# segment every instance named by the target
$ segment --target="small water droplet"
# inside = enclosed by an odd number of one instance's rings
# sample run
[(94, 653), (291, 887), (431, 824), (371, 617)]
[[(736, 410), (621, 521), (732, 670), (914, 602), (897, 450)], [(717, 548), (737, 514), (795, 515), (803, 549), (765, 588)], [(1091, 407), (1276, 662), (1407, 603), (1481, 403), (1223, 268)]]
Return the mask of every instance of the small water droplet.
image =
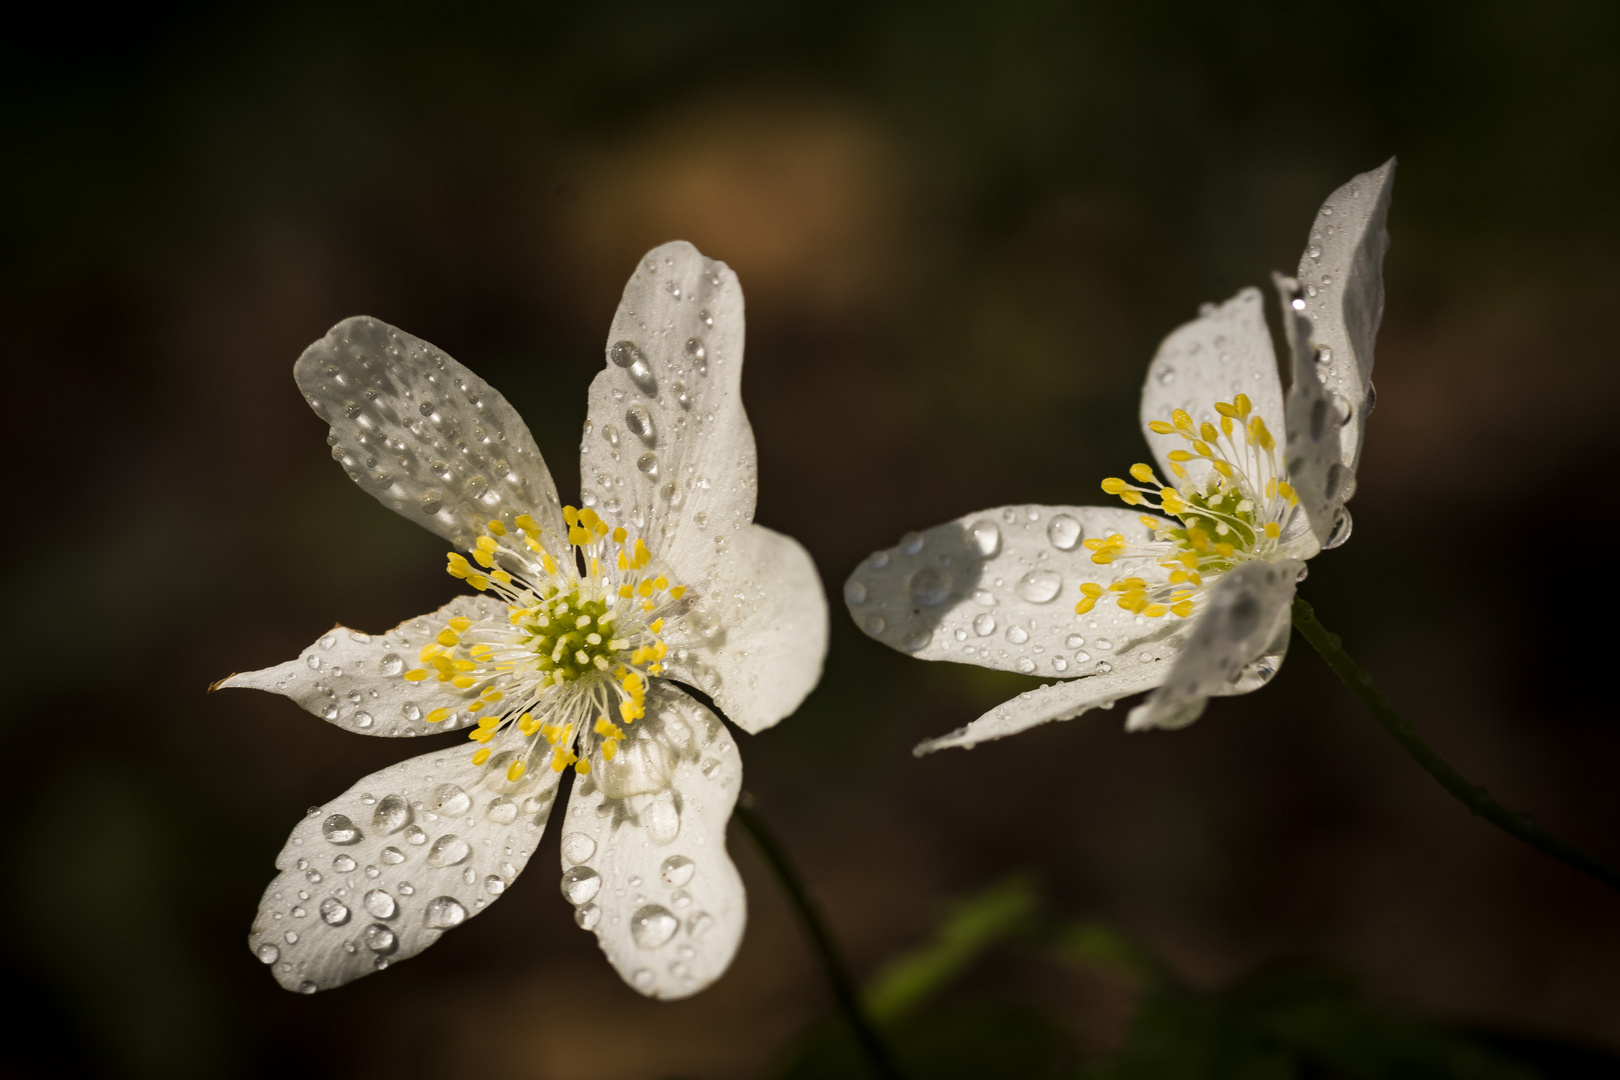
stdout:
[(632, 982), (639, 989), (646, 989), (651, 987), (655, 981), (655, 977), (652, 971), (646, 968), (642, 968), (635, 971), (632, 976)]
[(298, 986), (298, 992), (305, 995), (311, 995), (317, 992), (319, 988), (315, 982), (309, 980), (305, 980)]
[(1006, 638), (1011, 644), (1020, 645), (1028, 641), (1029, 635), (1027, 631), (1021, 626), (1016, 624), (1009, 627), (1006, 633)]
[(993, 616), (988, 613), (981, 613), (973, 620), (973, 629), (977, 635), (983, 637), (994, 633), (997, 624)]
[(917, 652), (927, 647), (933, 639), (934, 631), (929, 628), (918, 628), (910, 633), (902, 640), (901, 645), (905, 651)]
[(602, 880), (599, 873), (589, 866), (580, 865), (571, 868), (565, 872), (561, 880), (561, 889), (565, 898), (575, 905), (583, 904), (593, 899), (601, 888)]
[(356, 712), (354, 716), (354, 721), (356, 726), (363, 729), (368, 728), (373, 724), (374, 720), (373, 715), (366, 711), (362, 710)]
[(397, 653), (388, 653), (381, 658), (379, 665), (382, 674), (386, 676), (398, 676), (403, 670), (404, 666), (402, 658)]
[(583, 833), (575, 832), (563, 838), (562, 845), (562, 854), (572, 862), (577, 863), (587, 861), (596, 851), (596, 842), (591, 837)]
[(365, 894), (362, 901), (364, 907), (374, 918), (385, 919), (392, 918), (397, 910), (397, 905), (392, 895), (381, 889), (372, 889)]
[(637, 910), (631, 918), (631, 936), (637, 946), (643, 949), (656, 949), (667, 943), (679, 928), (679, 922), (671, 912), (659, 905), (647, 905)]
[(423, 713), (419, 706), (413, 702), (408, 702), (402, 706), (402, 714), (409, 720), (413, 722), (421, 720)]
[(975, 547), (981, 556), (986, 559), (994, 557), (1000, 551), (1002, 539), (999, 527), (995, 522), (985, 519), (981, 519), (970, 526), (970, 533)]
[(390, 835), (398, 831), (411, 821), (411, 810), (405, 799), (397, 794), (389, 794), (379, 801), (374, 810), (372, 818), (372, 826), (375, 831), (383, 835)]
[(493, 823), (500, 825), (508, 825), (515, 821), (519, 813), (517, 804), (511, 799), (503, 796), (491, 801), (486, 809), (486, 818)]
[(694, 938), (700, 937), (707, 933), (714, 926), (714, 917), (705, 912), (697, 912), (688, 918), (687, 924), (689, 935)]
[(640, 404), (636, 404), (626, 411), (625, 418), (626, 427), (644, 443), (648, 448), (652, 448), (656, 445), (657, 437), (653, 419), (646, 408)]
[(340, 873), (349, 873), (356, 869), (356, 861), (348, 855), (344, 854), (336, 857), (333, 861), (333, 868)]
[(422, 512), (429, 515), (437, 514), (442, 507), (442, 496), (435, 490), (429, 489), (420, 497), (419, 506)]
[(1016, 586), (1017, 594), (1027, 602), (1039, 604), (1049, 602), (1057, 596), (1062, 586), (1062, 577), (1052, 570), (1039, 569), (1028, 572), (1020, 578)]
[(656, 480), (659, 472), (659, 462), (656, 454), (651, 451), (641, 454), (637, 461), (637, 469), (650, 479)]
[(667, 844), (673, 841), (678, 834), (681, 826), (680, 812), (676, 804), (673, 793), (667, 789), (658, 793), (640, 813), (641, 823), (652, 842), (659, 845)]
[(447, 834), (438, 838), (429, 850), (427, 861), (429, 865), (438, 868), (461, 864), (470, 854), (472, 849), (467, 842), (454, 834)]
[(322, 901), (319, 907), (320, 916), (325, 923), (332, 926), (338, 926), (347, 923), (350, 917), (350, 909), (339, 900), (330, 897)]
[(364, 945), (374, 953), (383, 954), (392, 954), (397, 948), (398, 943), (396, 936), (390, 927), (380, 923), (374, 923), (365, 928), (361, 935)]
[(694, 862), (690, 858), (679, 855), (674, 855), (665, 859), (661, 865), (660, 874), (665, 884), (671, 887), (680, 887), (688, 883), (694, 875), (696, 867)]
[(261, 962), (267, 964), (273, 964), (279, 959), (280, 951), (276, 945), (267, 942), (259, 945), (256, 950), (256, 955)]
[(874, 635), (881, 634), (886, 628), (887, 624), (885, 619), (881, 614), (873, 613), (868, 616), (864, 622), (864, 628), (868, 634)]
[(322, 711), (322, 717), (329, 721), (334, 721), (338, 718), (339, 710), (335, 704), (329, 704)]
[(1034, 672), (1035, 668), (1034, 661), (1028, 657), (1020, 657), (1016, 664), (1018, 671), (1028, 674)]
[(1053, 666), (1056, 671), (1061, 672), (1066, 671), (1069, 665), (1067, 659), (1061, 656), (1055, 656), (1052, 661)]
[(576, 924), (581, 928), (588, 931), (593, 930), (600, 920), (601, 916), (601, 910), (599, 906), (593, 903), (586, 903), (576, 909), (575, 916)]
[(429, 902), (424, 912), (424, 925), (431, 929), (447, 929), (458, 925), (467, 919), (467, 909), (455, 898), (448, 896), (439, 896)]
[[(688, 359), (693, 365), (698, 374), (706, 376), (708, 372), (708, 356), (706, 346), (702, 340), (694, 337), (688, 340), (683, 348)], [(712, 321), (707, 312), (700, 312), (700, 319), (707, 325), (712, 326)]]
[(1351, 515), (1347, 508), (1340, 506), (1337, 511), (1329, 536), (1322, 546), (1324, 550), (1334, 549), (1344, 544), (1350, 537), (1353, 527)]
[(914, 574), (910, 580), (908, 587), (909, 596), (913, 603), (920, 606), (936, 606), (950, 597), (951, 583), (946, 573), (936, 567), (926, 567)]
[(431, 804), (436, 812), (451, 817), (459, 817), (471, 808), (471, 799), (462, 788), (453, 784), (441, 784), (434, 790)]
[(396, 865), (405, 861), (406, 857), (402, 851), (398, 848), (393, 846), (383, 848), (379, 856), (382, 862), (389, 865)]
[(926, 543), (925, 538), (920, 532), (910, 532), (902, 536), (899, 547), (905, 555), (915, 555), (921, 552)]
[(505, 879), (499, 875), (490, 874), (484, 880), (484, 885), (486, 892), (493, 896), (499, 895), (504, 892), (506, 885)]
[(362, 838), (360, 830), (356, 828), (350, 818), (342, 814), (332, 814), (326, 818), (322, 825), (322, 834), (331, 844), (348, 845), (359, 842)]
[(1095, 647), (1102, 650), (1107, 650), (1113, 648), (1112, 643), (1109, 639), (1103, 638), (1099, 638), (1094, 643)]
[(1173, 367), (1167, 366), (1161, 366), (1156, 373), (1156, 378), (1161, 385), (1167, 386), (1173, 383), (1176, 377), (1176, 373)]
[(1066, 639), (1066, 647), (1073, 649), (1078, 648), (1084, 645), (1085, 641), (1084, 637), (1078, 634), (1071, 634)]
[(1078, 520), (1068, 514), (1058, 514), (1053, 517), (1047, 528), (1047, 534), (1050, 541), (1056, 548), (1066, 551), (1072, 550), (1081, 538), (1082, 528)]
[(868, 594), (867, 587), (861, 582), (851, 579), (845, 583), (844, 594), (846, 601), (851, 604), (862, 604), (867, 600)]
[(1082, 650), (1075, 653), (1075, 662), (1082, 663), (1088, 662), (1091, 658), (1091, 654), (1083, 650)]

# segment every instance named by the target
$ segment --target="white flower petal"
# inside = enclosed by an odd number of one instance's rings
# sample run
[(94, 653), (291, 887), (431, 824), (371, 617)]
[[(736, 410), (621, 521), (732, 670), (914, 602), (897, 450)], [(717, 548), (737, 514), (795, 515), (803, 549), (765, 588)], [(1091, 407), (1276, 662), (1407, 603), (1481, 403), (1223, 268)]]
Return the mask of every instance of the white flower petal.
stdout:
[(435, 346), (369, 316), (346, 318), (306, 350), (295, 365), (295, 379), (315, 412), (330, 424), (332, 453), (358, 485), (395, 511), (467, 550), (492, 518), (510, 525), (516, 515), (531, 514), (553, 540), (554, 555), (566, 551), (565, 532), (554, 482), (522, 418), (497, 391)]
[[(1256, 412), (1279, 438), (1284, 429), (1284, 399), (1273, 346), (1265, 321), (1262, 293), (1251, 286), (1221, 305), (1205, 305), (1198, 318), (1178, 328), (1165, 338), (1149, 366), (1141, 397), (1140, 416), (1144, 434), (1159, 463), (1161, 477), (1175, 485), (1167, 456), (1170, 451), (1189, 448), (1182, 436), (1156, 434), (1147, 428), (1151, 421), (1168, 421), (1176, 408), (1186, 410), (1196, 426), (1206, 422), (1219, 426), (1221, 418), (1213, 406), (1218, 401), (1232, 402), (1238, 393), (1248, 394)], [(1206, 460), (1197, 458), (1185, 464), (1191, 478), (1202, 484), (1211, 469)]]
[(505, 781), (505, 763), (496, 758), (484, 766), (471, 765), (472, 747), (461, 745), (410, 759), (373, 774), (301, 821), (278, 857), (279, 874), (265, 892), (248, 943), (284, 987), (305, 992), (330, 989), (421, 952), (452, 927), (479, 913), (510, 886), (538, 844), (556, 792), (558, 775), (547, 769), (532, 771), (515, 784)]
[[(1136, 645), (1159, 641), (1173, 633), (1179, 618), (1150, 619), (1121, 610), (1106, 594), (1087, 615), (1075, 614), (1081, 582), (1110, 583), (1122, 574), (1120, 564), (1096, 565), (1082, 541), (1119, 532), (1136, 541), (1150, 537), (1139, 511), (1124, 507), (1055, 507), (1024, 505), (988, 509), (906, 537), (897, 546), (875, 553), (856, 568), (843, 593), (851, 616), (870, 637), (924, 659), (954, 661), (1027, 674), (1071, 677), (1098, 672), (1104, 663), (1115, 664)], [(1147, 577), (1163, 572), (1160, 567), (1133, 563), (1129, 572)]]
[(757, 488), (755, 443), (739, 392), (744, 346), (743, 296), (735, 274), (723, 263), (705, 258), (691, 244), (673, 241), (649, 252), (628, 282), (608, 336), (606, 368), (591, 382), (588, 421), (581, 449), (582, 499), (611, 523), (623, 525), (674, 570), (680, 584), (704, 590), (718, 557), (715, 538), (732, 536), (752, 522)]
[(568, 805), (562, 834), (563, 894), (576, 905), (576, 922), (595, 933), (605, 955), (630, 986), (651, 998), (680, 999), (705, 988), (726, 970), (740, 941), (746, 918), (744, 889), (725, 847), (726, 826), (741, 786), (741, 763), (734, 740), (712, 712), (667, 683), (655, 682), (649, 692), (646, 717), (636, 723), (614, 760), (577, 779)]
[(1156, 687), (1167, 673), (1174, 648), (1161, 648), (1167, 662), (1125, 664), (1120, 670), (1038, 687), (1001, 704), (967, 725), (947, 735), (928, 740), (916, 747), (914, 753), (919, 756), (947, 748), (969, 748), (979, 743), (1008, 736), (1051, 721), (1072, 719), (1094, 708), (1110, 709), (1119, 699)]
[[(413, 683), (401, 677), (404, 672), (421, 667), (418, 655), (454, 617), (505, 621), (506, 605), (488, 596), (460, 596), (433, 613), (405, 621), (385, 634), (375, 636), (338, 626), (322, 636), (296, 659), (258, 671), (235, 674), (217, 684), (216, 688), (252, 688), (286, 695), (308, 711), (348, 731), (377, 736), (416, 736), (466, 727), (476, 719), (462, 708), (476, 697), (433, 679)], [(451, 717), (430, 725), (423, 719), (439, 707), (452, 710)]]
[(1311, 322), (1294, 305), (1300, 298), (1298, 281), (1278, 275), (1275, 279), (1282, 311), (1281, 316), (1290, 350), (1292, 377), (1288, 394), (1285, 457), (1288, 476), (1309, 522), (1314, 545), (1307, 542), (1303, 550), (1292, 544), (1286, 550), (1303, 558), (1313, 557), (1318, 547), (1336, 546), (1333, 538), (1348, 490), (1345, 483), (1349, 473), (1341, 462), (1341, 420), (1318, 372), (1314, 349), (1310, 346)]
[(1370, 411), (1374, 343), (1383, 311), (1382, 263), (1388, 244), (1386, 225), (1395, 168), (1393, 157), (1379, 168), (1357, 176), (1331, 194), (1317, 214), (1297, 275), (1303, 289), (1304, 313), (1313, 323), (1313, 342), (1318, 351), (1327, 389), (1334, 395), (1335, 410), (1348, 417), (1342, 436), (1342, 462), (1352, 475), (1358, 463), (1367, 415)]
[(1127, 729), (1176, 728), (1189, 724), (1200, 716), (1210, 696), (1249, 691), (1266, 682), (1281, 664), (1280, 635), (1286, 643), (1291, 605), (1302, 561), (1290, 559), (1273, 562), (1248, 562), (1223, 575), (1203, 605), (1178, 657), (1159, 689), (1128, 715)]
[(753, 524), (728, 538), (724, 556), (691, 610), (677, 619), (662, 635), (672, 651), (664, 660), (666, 676), (698, 687), (715, 701), (729, 719), (750, 733), (757, 733), (791, 714), (818, 682), (827, 648), (828, 609), (823, 587), (810, 555), (794, 539)]

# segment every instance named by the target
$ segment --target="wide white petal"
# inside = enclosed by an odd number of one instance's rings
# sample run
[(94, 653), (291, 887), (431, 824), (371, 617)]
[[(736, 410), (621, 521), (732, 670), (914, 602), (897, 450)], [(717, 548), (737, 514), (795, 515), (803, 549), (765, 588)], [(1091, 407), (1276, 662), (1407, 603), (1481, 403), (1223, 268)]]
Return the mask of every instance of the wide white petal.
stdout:
[(920, 743), (913, 752), (919, 756), (946, 748), (969, 748), (979, 743), (1008, 736), (1051, 721), (1071, 719), (1095, 708), (1111, 709), (1119, 699), (1156, 687), (1167, 673), (1180, 642), (1179, 636), (1172, 642), (1163, 643), (1158, 651), (1165, 659), (1151, 663), (1124, 664), (1119, 670), (1042, 686), (1025, 692), (1001, 704), (957, 731)]
[[(1127, 563), (1096, 565), (1082, 541), (1119, 532), (1136, 541), (1150, 537), (1138, 511), (1123, 507), (1056, 507), (1021, 505), (984, 510), (903, 538), (897, 546), (877, 552), (859, 565), (846, 583), (844, 597), (852, 618), (870, 637), (924, 659), (957, 661), (1000, 670), (1064, 677), (1092, 674), (1130, 654), (1134, 646), (1172, 636), (1180, 620), (1173, 617), (1150, 619), (1122, 610), (1106, 595), (1085, 616), (1074, 613), (1083, 581), (1107, 584), (1126, 574)], [(1161, 581), (1162, 569), (1150, 561), (1129, 564), (1129, 573)]]
[(420, 953), (448, 930), (482, 911), (511, 885), (537, 846), (556, 793), (558, 776), (549, 769), (532, 771), (515, 784), (505, 781), (506, 762), (497, 757), (484, 766), (471, 765), (472, 747), (460, 745), (401, 762), (369, 776), (299, 822), (276, 861), (280, 873), (265, 891), (248, 945), (285, 988), (311, 993), (332, 988)]
[(1127, 729), (1178, 728), (1191, 723), (1202, 713), (1210, 696), (1249, 691), (1267, 682), (1281, 664), (1280, 636), (1286, 645), (1291, 603), (1303, 561), (1288, 559), (1275, 562), (1248, 562), (1223, 575), (1202, 606), (1178, 657), (1157, 691), (1128, 715)]
[[(1265, 321), (1263, 296), (1258, 289), (1247, 287), (1221, 305), (1205, 304), (1198, 318), (1179, 327), (1164, 339), (1148, 369), (1139, 408), (1143, 432), (1159, 463), (1162, 477), (1173, 483), (1167, 454), (1173, 450), (1187, 450), (1188, 444), (1180, 435), (1158, 435), (1147, 428), (1151, 421), (1168, 421), (1176, 408), (1185, 410), (1196, 425), (1208, 422), (1219, 426), (1221, 418), (1213, 406), (1218, 401), (1232, 402), (1238, 393), (1248, 394), (1255, 411), (1278, 437), (1284, 430), (1284, 402), (1274, 349)], [(1206, 460), (1197, 458), (1185, 464), (1192, 479), (1201, 483), (1211, 469)]]
[[(488, 596), (460, 596), (433, 613), (405, 621), (386, 634), (375, 636), (338, 626), (322, 636), (296, 659), (266, 669), (235, 674), (216, 684), (216, 688), (254, 688), (287, 696), (312, 713), (344, 729), (376, 736), (414, 736), (466, 727), (476, 719), (461, 708), (477, 696), (432, 679), (413, 683), (401, 678), (403, 672), (420, 667), (418, 655), (455, 616), (480, 621), (505, 619), (506, 605)], [(453, 711), (443, 722), (425, 724), (424, 717), (442, 706)]]
[(554, 555), (566, 552), (565, 530), (553, 480), (522, 418), (495, 389), (435, 346), (373, 318), (359, 315), (342, 321), (305, 351), (295, 365), (295, 379), (314, 411), (331, 425), (332, 453), (358, 485), (397, 512), (467, 550), (489, 520), (500, 519), (510, 526), (515, 516), (528, 513), (542, 526)]
[(1332, 193), (1318, 212), (1296, 274), (1303, 288), (1304, 314), (1311, 320), (1320, 369), (1337, 410), (1347, 418), (1341, 440), (1342, 462), (1352, 476), (1359, 460), (1366, 419), (1374, 404), (1371, 394), (1375, 339), (1383, 311), (1382, 261), (1388, 246), (1387, 219), (1396, 162), (1392, 158), (1377, 169), (1359, 175)]
[(793, 539), (760, 526), (752, 525), (729, 536), (708, 588), (663, 635), (672, 652), (664, 660), (667, 677), (694, 685), (709, 695), (732, 721), (751, 733), (766, 729), (793, 712), (819, 680), (827, 648), (828, 609), (823, 587), (809, 553)]
[(734, 537), (752, 522), (757, 488), (755, 442), (739, 395), (744, 346), (743, 297), (735, 275), (725, 264), (705, 258), (689, 243), (673, 242), (649, 251), (627, 284), (608, 337), (606, 367), (592, 382), (581, 454), (582, 500), (611, 524), (622, 525), (672, 568), (680, 584), (705, 592), (716, 585), (710, 576), (723, 556), (716, 544)]
[(615, 758), (576, 782), (568, 804), (561, 842), (564, 896), (576, 905), (576, 922), (595, 933), (602, 950), (629, 986), (650, 997), (675, 1000), (700, 991), (724, 973), (738, 946), (746, 919), (745, 895), (740, 878), (726, 851), (726, 826), (741, 787), (741, 762), (734, 740), (711, 711), (667, 683), (655, 682), (649, 692), (646, 717), (637, 722)]

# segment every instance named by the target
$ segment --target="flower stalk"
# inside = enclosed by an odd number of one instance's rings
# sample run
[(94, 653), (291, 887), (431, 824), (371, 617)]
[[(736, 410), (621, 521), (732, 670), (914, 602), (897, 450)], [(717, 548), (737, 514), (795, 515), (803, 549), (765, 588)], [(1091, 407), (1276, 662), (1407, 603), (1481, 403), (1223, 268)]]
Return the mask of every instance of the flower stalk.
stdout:
[(732, 814), (743, 827), (766, 860), (802, 923), (814, 953), (840, 1010), (874, 1073), (885, 1080), (902, 1080), (903, 1075), (896, 1066), (889, 1048), (866, 1013), (858, 991), (824, 919), (807, 889), (804, 881), (783, 846), (755, 810), (751, 793), (743, 792)]
[(1579, 847), (1541, 829), (1528, 813), (1513, 812), (1492, 799), (1484, 788), (1467, 780), (1418, 734), (1413, 725), (1398, 714), (1386, 697), (1374, 686), (1372, 677), (1349, 656), (1342, 646), (1339, 636), (1326, 630), (1307, 601), (1296, 597), (1292, 605), (1292, 624), (1371, 713), (1378, 723), (1428, 774), (1473, 813), (1520, 840), (1614, 888), (1620, 889), (1620, 872)]

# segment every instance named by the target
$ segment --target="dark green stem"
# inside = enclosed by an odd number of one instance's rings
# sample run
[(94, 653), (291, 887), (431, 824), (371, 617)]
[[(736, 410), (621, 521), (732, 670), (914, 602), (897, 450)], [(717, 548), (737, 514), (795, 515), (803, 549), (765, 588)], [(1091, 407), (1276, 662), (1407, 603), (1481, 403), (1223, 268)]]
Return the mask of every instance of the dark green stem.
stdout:
[(733, 813), (764, 856), (800, 918), (817, 959), (830, 986), (838, 1006), (873, 1070), (884, 1080), (903, 1080), (887, 1046), (866, 1014), (856, 987), (823, 919), (798, 872), (780, 843), (754, 810), (751, 796), (744, 792)]
[(1432, 777), (1476, 815), (1517, 838), (1612, 887), (1620, 889), (1620, 872), (1578, 847), (1542, 830), (1528, 813), (1514, 813), (1493, 800), (1484, 789), (1465, 779), (1419, 736), (1414, 727), (1394, 710), (1388, 699), (1374, 687), (1371, 676), (1351, 659), (1342, 647), (1338, 636), (1327, 631), (1306, 601), (1295, 598), (1292, 610), (1293, 625), (1397, 742)]

